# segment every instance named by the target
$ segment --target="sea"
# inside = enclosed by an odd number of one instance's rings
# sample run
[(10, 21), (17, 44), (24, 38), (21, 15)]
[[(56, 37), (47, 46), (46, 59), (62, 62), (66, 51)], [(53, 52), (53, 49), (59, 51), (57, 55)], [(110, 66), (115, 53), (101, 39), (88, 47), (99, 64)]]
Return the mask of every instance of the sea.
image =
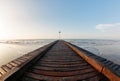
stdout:
[[(39, 48), (56, 40), (57, 39), (26, 39), (22, 40), (22, 39), (20, 40), (0, 40), (0, 66), (1, 66), (17, 58), (34, 50)], [(111, 39), (107, 40), (109, 39), (63, 39), (66, 41), (76, 45), (93, 53), (97, 55), (107, 59), (114, 62), (115, 63), (120, 65), (120, 40)]]

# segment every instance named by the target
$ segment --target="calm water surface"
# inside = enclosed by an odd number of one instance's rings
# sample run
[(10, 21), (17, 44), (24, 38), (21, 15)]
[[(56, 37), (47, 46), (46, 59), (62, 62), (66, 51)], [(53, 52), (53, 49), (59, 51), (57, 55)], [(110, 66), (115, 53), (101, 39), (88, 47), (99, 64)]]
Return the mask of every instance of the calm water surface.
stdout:
[[(32, 51), (49, 43), (54, 41), (56, 40), (52, 40), (48, 39), (50, 40), (6, 40), (0, 41), (0, 66), (9, 62), (10, 61), (11, 61), (23, 55), (28, 53), (28, 52)], [(92, 40), (88, 39), (90, 40), (86, 39), (67, 39), (65, 40), (74, 44), (91, 52), (97, 55), (101, 56), (114, 62), (118, 64), (120, 64), (120, 40), (100, 40), (90, 39)]]
[(0, 42), (0, 66), (9, 62), (25, 54), (29, 53), (29, 52), (34, 50), (47, 44), (54, 41), (55, 40), (11, 40), (5, 41), (6, 40)]
[(76, 39), (72, 40), (65, 40), (72, 43), (76, 45), (89, 51), (95, 54), (107, 59), (113, 61), (115, 63), (120, 64), (120, 40), (106, 40), (98, 39), (100, 40), (96, 39), (98, 40), (94, 39), (79, 39), (75, 40)]

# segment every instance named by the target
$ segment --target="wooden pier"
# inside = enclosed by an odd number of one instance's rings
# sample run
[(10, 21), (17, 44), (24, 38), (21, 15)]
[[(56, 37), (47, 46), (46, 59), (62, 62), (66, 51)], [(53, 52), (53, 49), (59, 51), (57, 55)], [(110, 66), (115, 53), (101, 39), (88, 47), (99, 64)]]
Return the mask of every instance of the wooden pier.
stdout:
[(1, 66), (0, 71), (0, 81), (120, 81), (120, 65), (115, 64), (112, 62), (108, 60), (101, 57), (95, 55), (90, 52), (62, 40), (58, 40), (60, 41), (56, 41), (42, 47), (23, 56), (16, 59), (10, 62), (5, 65)]

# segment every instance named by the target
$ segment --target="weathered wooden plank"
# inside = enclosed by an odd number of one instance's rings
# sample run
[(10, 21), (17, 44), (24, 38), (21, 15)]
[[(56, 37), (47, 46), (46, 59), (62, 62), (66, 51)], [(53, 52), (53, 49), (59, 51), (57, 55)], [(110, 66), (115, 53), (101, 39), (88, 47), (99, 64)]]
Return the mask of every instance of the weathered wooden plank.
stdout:
[(11, 69), (5, 65), (3, 65), (2, 68), (7, 72), (9, 72)]
[(67, 67), (71, 67), (69, 68), (76, 67), (81, 67), (88, 66), (88, 63), (79, 63), (75, 64), (77, 63), (72, 64), (68, 63), (70, 64), (65, 63), (67, 64), (59, 64), (57, 61), (56, 63), (52, 64), (54, 63), (50, 64), (52, 63), (45, 63), (47, 64), (42, 63), (36, 64), (36, 66), (40, 66), (49, 67), (62, 67), (60, 68)]
[(3, 75), (7, 72), (1, 67), (0, 69), (0, 73)]
[(35, 73), (42, 75), (53, 76), (62, 77), (73, 76), (77, 75), (81, 75), (84, 74), (82, 75), (92, 72), (90, 73), (94, 72), (93, 68), (89, 68), (81, 70), (73, 71), (62, 71), (62, 70), (58, 68), (59, 69), (55, 68), (57, 69), (53, 69), (53, 71), (43, 70), (33, 69), (32, 72)]
[(23, 63), (16, 60), (12, 61), (18, 65), (21, 65)]
[(19, 65), (13, 62), (8, 63), (15, 67), (17, 67)]
[(9, 64), (6, 64), (7, 67), (11, 69), (14, 67), (12, 65), (8, 63)]
[(35, 66), (32, 68), (42, 70), (46, 70), (50, 71), (50, 70), (54, 71), (56, 69), (61, 69), (61, 73), (63, 70), (64, 72), (69, 71), (74, 71), (78, 70), (76, 71), (86, 69), (88, 68), (91, 68), (91, 66), (83, 66), (74, 68), (70, 67), (64, 68), (66, 67), (62, 68), (58, 67), (60, 68), (53, 67), (49, 67), (41, 66)]

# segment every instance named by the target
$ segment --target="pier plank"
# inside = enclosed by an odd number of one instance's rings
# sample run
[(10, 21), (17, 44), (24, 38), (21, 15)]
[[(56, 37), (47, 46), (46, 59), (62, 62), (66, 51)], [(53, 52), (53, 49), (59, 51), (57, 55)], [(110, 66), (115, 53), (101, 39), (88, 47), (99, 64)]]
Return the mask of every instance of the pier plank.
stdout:
[(11, 70), (10, 68), (5, 65), (3, 65), (2, 68), (7, 72)]
[(0, 69), (0, 73), (3, 75), (7, 72), (1, 67)]

